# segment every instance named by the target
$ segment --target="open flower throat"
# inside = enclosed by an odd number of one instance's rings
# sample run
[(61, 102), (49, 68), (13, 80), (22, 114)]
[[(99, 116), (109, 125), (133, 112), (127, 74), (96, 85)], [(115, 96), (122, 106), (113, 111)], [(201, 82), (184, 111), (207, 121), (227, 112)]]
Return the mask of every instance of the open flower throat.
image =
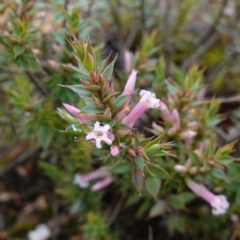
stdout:
[(86, 136), (86, 140), (95, 140), (96, 142), (96, 147), (100, 149), (102, 146), (102, 144), (100, 143), (104, 142), (108, 144), (109, 145), (111, 145), (113, 140), (114, 140), (114, 135), (108, 130), (110, 130), (110, 126), (107, 124), (103, 126), (100, 126), (100, 122), (96, 122), (94, 125), (94, 127), (93, 131)]

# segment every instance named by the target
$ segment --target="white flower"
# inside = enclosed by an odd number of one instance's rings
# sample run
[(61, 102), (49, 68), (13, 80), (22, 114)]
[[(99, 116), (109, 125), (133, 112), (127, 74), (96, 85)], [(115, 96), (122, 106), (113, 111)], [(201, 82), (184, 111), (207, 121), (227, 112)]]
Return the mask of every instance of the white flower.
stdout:
[(73, 183), (77, 185), (79, 185), (80, 188), (87, 188), (89, 186), (89, 182), (84, 178), (85, 177), (79, 174), (75, 174)]
[(224, 195), (218, 195), (217, 197), (216, 195), (214, 199), (210, 204), (212, 208), (212, 213), (215, 215), (220, 215), (225, 214), (227, 210), (229, 207), (229, 203)]
[(36, 226), (35, 230), (29, 231), (28, 234), (28, 239), (31, 240), (45, 240), (49, 238), (51, 234), (51, 232), (47, 225), (45, 224), (40, 224)]
[(141, 100), (139, 100), (143, 103), (145, 103), (148, 107), (149, 108), (159, 108), (160, 106), (160, 100), (156, 98), (155, 94), (149, 91), (145, 90), (141, 90), (139, 96), (140, 94)]
[(97, 148), (101, 148), (102, 147), (101, 143), (102, 141), (108, 144), (109, 145), (111, 145), (114, 138), (113, 134), (110, 131), (109, 133), (110, 128), (111, 127), (107, 124), (103, 126), (100, 126), (100, 122), (96, 122), (94, 125), (94, 127), (93, 131), (86, 136), (86, 139), (89, 140), (95, 139)]

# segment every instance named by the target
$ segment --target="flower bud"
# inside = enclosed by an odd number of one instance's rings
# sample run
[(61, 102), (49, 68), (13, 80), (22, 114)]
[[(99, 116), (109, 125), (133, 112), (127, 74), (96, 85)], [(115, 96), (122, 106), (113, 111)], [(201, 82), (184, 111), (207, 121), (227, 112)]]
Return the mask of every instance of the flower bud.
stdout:
[(172, 124), (173, 126), (177, 131), (180, 127), (180, 118), (179, 113), (177, 109), (173, 109), (172, 114)]
[(129, 149), (128, 152), (129, 155), (133, 157), (136, 157), (137, 156), (135, 151), (133, 149)]
[(164, 120), (172, 122), (170, 121), (172, 121), (172, 117), (171, 113), (169, 109), (165, 103), (161, 101), (160, 104), (160, 109), (162, 113), (162, 116)]
[(117, 156), (119, 154), (120, 150), (118, 146), (114, 145), (113, 144), (110, 148), (111, 155), (113, 156)]
[(175, 171), (180, 173), (184, 173), (188, 170), (187, 169), (185, 166), (181, 165), (175, 165), (174, 168)]
[(152, 128), (160, 133), (163, 133), (164, 132), (164, 128), (159, 125), (155, 122), (152, 123)]
[(189, 170), (189, 172), (191, 175), (195, 175), (198, 171), (198, 167), (194, 166), (195, 167), (191, 167)]
[(127, 71), (130, 71), (132, 66), (131, 61), (131, 55), (130, 50), (129, 52), (126, 48), (124, 51), (124, 66)]
[(87, 118), (83, 117), (80, 113), (81, 111), (75, 107), (69, 104), (63, 103), (63, 105), (67, 111), (75, 117), (79, 119), (82, 123), (85, 123), (89, 121)]

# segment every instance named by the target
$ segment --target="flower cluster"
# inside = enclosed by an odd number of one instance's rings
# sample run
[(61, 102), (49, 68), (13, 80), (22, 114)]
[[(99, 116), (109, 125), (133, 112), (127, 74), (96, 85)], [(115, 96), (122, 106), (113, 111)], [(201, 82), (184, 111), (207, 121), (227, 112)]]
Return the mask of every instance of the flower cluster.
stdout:
[[(72, 130), (91, 145), (91, 149), (97, 148), (98, 150), (103, 151), (105, 155), (101, 157), (103, 161), (99, 169), (85, 174), (75, 173), (74, 183), (81, 188), (90, 188), (91, 192), (103, 189), (111, 184), (115, 173), (122, 173), (131, 171), (133, 184), (141, 195), (144, 185), (149, 194), (156, 199), (160, 188), (162, 174), (172, 178), (171, 174), (166, 169), (172, 169), (172, 174), (179, 177), (195, 194), (208, 202), (212, 206), (214, 215), (220, 215), (225, 213), (229, 207), (229, 203), (224, 195), (216, 195), (209, 191), (204, 185), (200, 185), (188, 178), (200, 174), (205, 175), (211, 167), (222, 172), (222, 166), (211, 160), (206, 164), (207, 157), (205, 153), (208, 144), (203, 141), (195, 141), (199, 133), (199, 124), (196, 120), (196, 110), (190, 102), (203, 100), (205, 90), (191, 91), (189, 86), (183, 89), (172, 86), (166, 104), (157, 98), (154, 92), (143, 89), (139, 92), (139, 99), (137, 103), (133, 101), (138, 72), (133, 69), (121, 93), (115, 91), (115, 87), (111, 79), (115, 60), (107, 66), (108, 58), (98, 67), (96, 57), (89, 39), (87, 44), (75, 39), (71, 43), (75, 52), (76, 57), (79, 63), (79, 69), (70, 65), (65, 66), (81, 75), (80, 85), (63, 86), (74, 91), (82, 98), (84, 107), (79, 109), (72, 105), (66, 103), (62, 104), (66, 110), (59, 111), (60, 115), (70, 122)], [(133, 127), (142, 115), (150, 109), (156, 109), (156, 119), (162, 123), (153, 122), (151, 132), (159, 136), (155, 138), (146, 138), (137, 131), (133, 131)], [(173, 144), (167, 141), (160, 143), (163, 132), (170, 141), (176, 141), (176, 149), (182, 147), (182, 141), (187, 152), (178, 153), (177, 157), (185, 156), (185, 159), (171, 165), (172, 160), (163, 162), (162, 158), (175, 157), (177, 156), (167, 151)], [(126, 58), (126, 68), (129, 69), (129, 54), (125, 52)], [(167, 166), (165, 169), (160, 163)], [(209, 156), (210, 160), (214, 156)]]

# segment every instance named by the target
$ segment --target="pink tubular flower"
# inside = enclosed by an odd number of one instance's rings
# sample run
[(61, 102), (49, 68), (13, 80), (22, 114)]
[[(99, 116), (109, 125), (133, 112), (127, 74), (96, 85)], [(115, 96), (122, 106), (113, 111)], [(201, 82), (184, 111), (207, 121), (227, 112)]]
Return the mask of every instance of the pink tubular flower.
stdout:
[(197, 183), (193, 181), (188, 179), (186, 182), (189, 188), (198, 196), (202, 198), (210, 204), (212, 208), (212, 213), (215, 215), (220, 215), (225, 214), (227, 210), (229, 207), (229, 203), (224, 195), (216, 195), (207, 189), (204, 185), (198, 184)]
[(93, 191), (97, 191), (102, 189), (105, 188), (111, 184), (113, 180), (112, 180), (111, 176), (109, 176), (103, 179), (104, 180), (99, 181), (91, 187), (92, 192)]
[(102, 147), (101, 143), (104, 142), (108, 144), (109, 145), (111, 145), (113, 140), (114, 140), (114, 135), (108, 130), (110, 130), (110, 126), (107, 124), (103, 126), (100, 126), (100, 122), (96, 122), (94, 125), (94, 127), (93, 131), (86, 136), (86, 140), (90, 140), (94, 139), (96, 142), (96, 147), (100, 149)]
[(134, 93), (135, 83), (136, 83), (137, 71), (133, 69), (129, 77), (124, 89), (122, 93), (122, 95), (129, 95)]
[(110, 148), (111, 155), (113, 156), (117, 156), (118, 155), (120, 151), (118, 146), (114, 145), (113, 144)]
[(81, 115), (80, 113), (81, 111), (75, 107), (69, 104), (63, 103), (63, 105), (67, 111), (75, 117), (79, 119), (82, 123), (85, 123), (89, 121), (89, 120), (82, 116)]
[(93, 191), (96, 191), (106, 187), (111, 184), (112, 180), (110, 173), (106, 170), (100, 169), (93, 171), (84, 175), (76, 174), (75, 173), (74, 180), (74, 184), (80, 185), (78, 186), (81, 188), (85, 188), (89, 187), (91, 181), (98, 180), (100, 180), (91, 187), (92, 192)]
[(156, 98), (155, 94), (149, 91), (143, 90), (142, 91), (141, 89), (140, 94), (141, 99), (128, 115), (124, 118), (122, 123), (131, 127), (135, 124), (136, 120), (147, 110), (150, 108), (158, 108), (160, 104), (160, 100)]
[(81, 188), (87, 188), (89, 186), (89, 182), (84, 178), (84, 175), (76, 174), (75, 174), (73, 183), (77, 185)]
[(172, 115), (169, 109), (166, 104), (161, 101), (160, 104), (160, 111), (161, 109), (163, 119), (167, 120), (165, 121), (170, 121), (171, 123), (172, 119)]
[(131, 70), (131, 65), (132, 67), (131, 60), (131, 55), (130, 50), (129, 52), (126, 48), (124, 51), (124, 65), (126, 70), (129, 71)]
[(135, 83), (136, 83), (137, 71), (133, 69), (129, 77), (124, 89), (122, 93), (122, 95), (130, 95), (127, 100), (125, 104), (126, 105), (128, 105), (131, 100), (132, 95), (131, 97), (131, 95), (134, 93)]
[(180, 127), (180, 118), (179, 113), (177, 109), (173, 109), (172, 114), (172, 122), (173, 126), (177, 131)]

